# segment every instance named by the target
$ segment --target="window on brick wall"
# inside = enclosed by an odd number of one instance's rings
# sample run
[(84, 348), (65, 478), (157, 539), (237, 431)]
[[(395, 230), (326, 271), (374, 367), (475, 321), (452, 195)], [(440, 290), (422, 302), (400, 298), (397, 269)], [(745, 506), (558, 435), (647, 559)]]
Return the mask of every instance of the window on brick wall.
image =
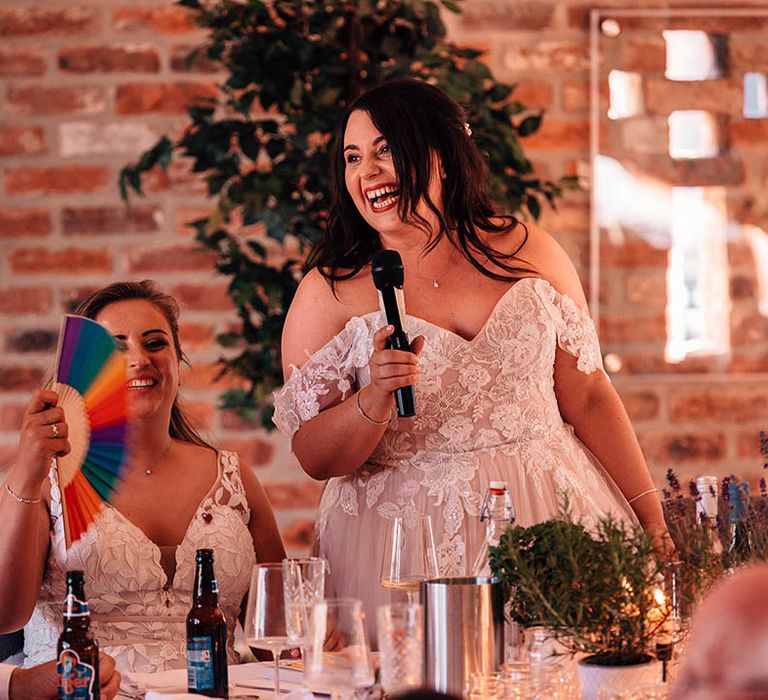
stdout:
[(670, 80), (683, 81), (709, 80), (720, 77), (723, 71), (720, 64), (717, 38), (702, 31), (682, 30), (667, 30), (662, 33), (666, 43), (666, 62), (665, 77)]
[(729, 272), (727, 248), (728, 220), (726, 210), (726, 190), (722, 187), (672, 187), (671, 241), (667, 274), (667, 339), (665, 353), (668, 362), (677, 363), (691, 356), (719, 355), (726, 359), (730, 353), (730, 320)]
[(743, 114), (745, 118), (764, 118), (768, 117), (768, 81), (764, 73), (749, 72), (744, 75), (744, 99)]
[(607, 115), (611, 119), (621, 119), (635, 116), (643, 112), (642, 79), (640, 74), (617, 70), (613, 70), (608, 74), (610, 103)]
[(705, 111), (697, 110), (678, 110), (673, 112), (668, 116), (669, 136), (669, 154), (672, 159), (687, 159), (708, 158), (717, 156), (719, 152), (717, 129), (714, 115)]

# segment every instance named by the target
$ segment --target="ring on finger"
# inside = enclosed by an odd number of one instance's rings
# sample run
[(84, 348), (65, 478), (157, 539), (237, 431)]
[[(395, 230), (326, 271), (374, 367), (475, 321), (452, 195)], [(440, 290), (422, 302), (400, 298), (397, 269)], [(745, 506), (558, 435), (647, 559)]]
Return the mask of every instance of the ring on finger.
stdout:
[(57, 424), (53, 424), (51, 425), (52, 431), (52, 438), (56, 439), (59, 435), (59, 430)]

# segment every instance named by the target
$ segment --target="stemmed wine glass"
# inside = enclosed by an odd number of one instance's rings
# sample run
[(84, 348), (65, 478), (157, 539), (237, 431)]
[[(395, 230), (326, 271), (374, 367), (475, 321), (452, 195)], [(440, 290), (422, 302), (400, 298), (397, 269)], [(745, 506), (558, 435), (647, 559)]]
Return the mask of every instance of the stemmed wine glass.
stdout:
[(437, 558), (431, 519), (427, 514), (413, 517), (398, 516), (393, 519), (387, 534), (382, 560), (380, 582), (383, 587), (393, 590), (401, 590), (407, 593), (409, 603), (415, 603), (421, 580), (439, 577)]
[(311, 606), (307, 650), (304, 667), (304, 681), (312, 691), (331, 693), (331, 700), (348, 700), (356, 696), (356, 692), (373, 686), (374, 676), (371, 655), (365, 632), (363, 606), (359, 599), (325, 599), (316, 602)]
[(286, 617), (284, 599), (283, 568), (281, 563), (267, 563), (254, 566), (252, 573), (247, 603), (244, 630), (246, 642), (252, 650), (261, 649), (270, 651), (273, 655), (275, 667), (274, 674), (275, 693), (274, 697), (278, 698), (280, 693), (279, 662), (280, 654), (292, 645), (286, 629)]
[(322, 557), (309, 557), (307, 558), (287, 558), (282, 561), (287, 634), (292, 644), (305, 648), (308, 642), (308, 629), (310, 609), (314, 602), (323, 599), (325, 588), (325, 578), (328, 571), (328, 562)]

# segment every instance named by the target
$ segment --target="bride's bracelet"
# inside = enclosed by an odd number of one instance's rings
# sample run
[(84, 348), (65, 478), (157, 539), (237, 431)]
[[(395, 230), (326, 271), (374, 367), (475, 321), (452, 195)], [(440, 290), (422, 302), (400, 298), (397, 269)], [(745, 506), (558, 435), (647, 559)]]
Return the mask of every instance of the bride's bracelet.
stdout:
[(654, 493), (658, 493), (659, 489), (657, 488), (650, 488), (638, 494), (631, 498), (627, 501), (630, 505), (634, 502), (647, 495), (653, 494)]
[(5, 484), (7, 491), (14, 499), (20, 503), (32, 505), (39, 503), (41, 500), (40, 496), (33, 498), (29, 498), (21, 496), (15, 493), (12, 489), (8, 483)]
[(363, 419), (372, 424), (377, 425), (383, 425), (389, 423), (389, 416), (383, 420), (377, 420), (367, 415), (362, 406), (360, 402), (360, 397), (361, 391), (358, 391), (356, 397), (356, 405), (358, 412)]

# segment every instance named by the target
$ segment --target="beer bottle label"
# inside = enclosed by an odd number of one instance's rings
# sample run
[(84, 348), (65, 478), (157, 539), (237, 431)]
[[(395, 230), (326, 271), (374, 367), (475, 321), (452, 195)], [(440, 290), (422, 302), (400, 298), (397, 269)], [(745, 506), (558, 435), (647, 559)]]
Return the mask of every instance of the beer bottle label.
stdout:
[(74, 594), (70, 593), (65, 598), (63, 606), (63, 614), (65, 618), (84, 617), (89, 615), (89, 611), (87, 602), (77, 599)]
[(187, 647), (187, 656), (188, 688), (190, 692), (214, 689), (216, 687), (214, 673), (214, 656), (213, 641), (211, 637), (207, 636), (193, 636), (188, 638)]
[(96, 678), (94, 666), (82, 662), (77, 652), (72, 649), (65, 649), (60, 654), (57, 666), (59, 680), (58, 689), (58, 700), (68, 700), (76, 698), (91, 700), (97, 698), (94, 688)]

